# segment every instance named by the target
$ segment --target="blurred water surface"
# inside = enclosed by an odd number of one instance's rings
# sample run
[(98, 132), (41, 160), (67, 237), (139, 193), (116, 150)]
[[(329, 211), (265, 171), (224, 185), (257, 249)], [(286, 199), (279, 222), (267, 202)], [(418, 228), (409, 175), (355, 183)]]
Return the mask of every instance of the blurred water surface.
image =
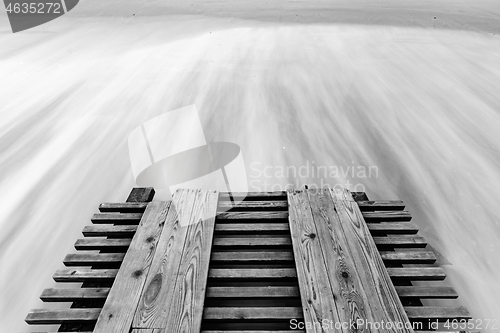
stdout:
[[(0, 308), (0, 332), (27, 330), (22, 320), (30, 308), (42, 306), (37, 298), (43, 288), (52, 286), (51, 275), (59, 266), (100, 202), (123, 202), (134, 183), (128, 155), (127, 136), (139, 124), (165, 112), (196, 103), (208, 140), (235, 142), (242, 148), (251, 190), (269, 190), (310, 183), (357, 184), (365, 189), (371, 199), (403, 199), (426, 238), (452, 265), (444, 266), (450, 275), (447, 281), (456, 287), (461, 300), (477, 319), (500, 319), (500, 255), (500, 204), (500, 151), (500, 39), (494, 33), (395, 25), (274, 22), (219, 15), (194, 15), (182, 12), (175, 16), (80, 16), (76, 14), (18, 35), (9, 34), (5, 16), (0, 16), (0, 117)], [(378, 173), (365, 177), (348, 173), (335, 179), (307, 173), (304, 177), (276, 173), (279, 167), (313, 165), (331, 167), (375, 167)], [(80, 4), (83, 14), (91, 3), (104, 12), (105, 8), (91, 0)]]

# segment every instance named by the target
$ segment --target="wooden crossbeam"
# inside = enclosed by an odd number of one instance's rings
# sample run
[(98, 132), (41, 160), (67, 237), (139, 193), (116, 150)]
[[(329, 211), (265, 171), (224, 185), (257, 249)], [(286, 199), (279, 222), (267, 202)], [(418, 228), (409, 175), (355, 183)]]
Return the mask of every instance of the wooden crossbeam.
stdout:
[(216, 232), (225, 233), (234, 233), (257, 232), (280, 232), (278, 231), (284, 232), (289, 231), (289, 225), (286, 223), (228, 223), (223, 224), (218, 224), (214, 227)]
[(472, 319), (472, 317), (466, 308), (462, 306), (454, 307), (444, 307), (427, 306), (423, 307), (405, 307), (405, 310), (409, 318), (413, 320), (434, 320), (443, 321), (457, 319), (457, 320), (464, 319)]
[(396, 286), (395, 288), (399, 296), (399, 297), (408, 298), (436, 299), (454, 299), (458, 298), (458, 295), (452, 287), (440, 286)]
[(387, 270), (391, 278), (403, 278), (413, 280), (445, 280), (446, 275), (443, 269), (439, 267), (406, 267), (402, 268), (396, 267), (394, 268), (390, 266)]
[(105, 254), (97, 253), (77, 253), (73, 254), (67, 254), (62, 263), (66, 266), (84, 266), (103, 265), (118, 264), (122, 262), (124, 257), (124, 253), (103, 253)]
[(91, 219), (92, 223), (97, 224), (128, 224), (137, 225), (142, 217), (143, 213), (100, 213), (94, 214)]
[(33, 325), (33, 324), (42, 325), (59, 324), (69, 322), (78, 322), (93, 321), (97, 320), (99, 314), (102, 309), (88, 308), (83, 308), (81, 309), (41, 309), (31, 310), (27, 316), (25, 320), (28, 324)]
[(298, 297), (300, 296), (298, 287), (290, 286), (267, 286), (263, 287), (208, 287), (206, 295), (207, 298), (244, 298), (267, 297)]
[(83, 228), (82, 234), (86, 237), (132, 237), (135, 233), (137, 229), (137, 225), (90, 225)]
[(264, 246), (268, 247), (279, 246), (284, 246), (291, 245), (291, 239), (288, 237), (251, 238), (227, 238), (215, 237), (213, 244), (216, 247), (260, 247)]
[(362, 212), (371, 211), (396, 211), (403, 210), (405, 207), (403, 201), (397, 200), (393, 201), (357, 201), (357, 203), (359, 207)]
[(297, 277), (296, 270), (291, 268), (271, 269), (250, 269), (210, 269), (208, 276), (209, 278), (220, 279), (228, 279), (235, 278), (233, 279), (246, 278), (293, 278)]
[(260, 201), (255, 200), (251, 201), (242, 201), (238, 202), (226, 201), (219, 201), (218, 207), (223, 209), (240, 210), (248, 211), (251, 210), (284, 210), (288, 208), (288, 204), (286, 200), (272, 200)]
[(427, 243), (423, 237), (415, 236), (405, 236), (407, 235), (400, 236), (396, 236), (392, 235), (392, 236), (379, 237), (375, 236), (373, 237), (374, 241), (377, 246), (382, 246), (398, 248), (422, 248), (426, 247)]
[(128, 202), (124, 203), (103, 203), (99, 205), (99, 211), (104, 213), (108, 212), (123, 213), (142, 213), (144, 212), (146, 208), (148, 203), (146, 202)]
[(380, 255), (382, 259), (385, 263), (412, 264), (430, 264), (434, 263), (437, 259), (433, 252), (429, 251), (380, 251)]
[(384, 222), (380, 223), (373, 223), (367, 224), (368, 229), (372, 235), (389, 234), (407, 234), (409, 235), (418, 233), (418, 227), (412, 223), (408, 222), (395, 222), (387, 223)]
[(107, 239), (91, 238), (87, 238), (85, 239), (78, 239), (74, 245), (75, 249), (80, 250), (110, 250), (119, 251), (129, 248), (132, 238)]
[(209, 320), (247, 320), (254, 319), (261, 320), (265, 319), (270, 320), (283, 319), (287, 320), (294, 319), (303, 319), (303, 312), (301, 307), (254, 307), (256, 308), (246, 307), (235, 308), (227, 307), (220, 308), (214, 307), (208, 307), (204, 309), (203, 318)]
[(41, 293), (40, 299), (45, 302), (71, 302), (85, 300), (96, 300), (106, 299), (109, 293), (109, 288), (89, 288), (67, 289), (46, 289)]
[(243, 252), (213, 252), (211, 259), (214, 262), (249, 262), (251, 261), (264, 263), (270, 261), (276, 262), (289, 261), (293, 261), (293, 253), (289, 252), (273, 252), (269, 251), (253, 252)]
[(217, 214), (217, 219), (222, 220), (253, 220), (284, 219), (288, 219), (288, 212), (284, 211), (246, 211), (242, 212), (226, 212)]
[(366, 211), (362, 212), (362, 216), (367, 223), (374, 222), (379, 222), (400, 221), (411, 221), (411, 214), (407, 211)]

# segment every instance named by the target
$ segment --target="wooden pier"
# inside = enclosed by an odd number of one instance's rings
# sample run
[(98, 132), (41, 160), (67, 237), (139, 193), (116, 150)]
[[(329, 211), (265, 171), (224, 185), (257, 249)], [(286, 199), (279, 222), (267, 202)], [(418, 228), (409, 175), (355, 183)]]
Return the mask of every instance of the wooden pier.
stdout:
[(53, 277), (56, 282), (83, 282), (81, 288), (44, 290), (40, 298), (45, 302), (73, 302), (69, 309), (32, 310), (25, 319), (28, 324), (61, 324), (58, 332), (133, 333), (173, 333), (180, 332), (205, 333), (380, 332), (413, 332), (415, 328), (423, 332), (432, 331), (429, 322), (472, 319), (465, 307), (424, 307), (421, 299), (453, 299), (458, 297), (453, 288), (444, 286), (414, 286), (412, 281), (437, 281), (446, 278), (443, 269), (435, 265), (436, 258), (414, 224), (402, 201), (369, 201), (365, 193), (358, 192), (306, 189), (283, 192), (225, 193), (203, 190), (177, 190), (171, 202), (152, 201), (155, 191), (150, 188), (134, 189), (125, 203), (103, 203), (82, 232), (85, 237), (75, 242), (76, 253), (67, 255), (63, 262), (67, 269), (57, 271)]

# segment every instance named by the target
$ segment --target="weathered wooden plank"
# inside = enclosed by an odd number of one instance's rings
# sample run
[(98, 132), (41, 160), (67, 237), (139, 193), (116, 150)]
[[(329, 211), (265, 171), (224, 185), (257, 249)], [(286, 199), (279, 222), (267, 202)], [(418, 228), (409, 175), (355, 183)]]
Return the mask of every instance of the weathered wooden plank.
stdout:
[[(360, 318), (367, 322), (389, 322), (410, 323), (394, 287), (358, 206), (355, 202), (350, 190), (336, 191), (330, 189), (317, 191), (307, 190), (313, 212), (317, 212), (315, 220), (318, 231), (324, 236), (319, 239), (322, 245), (332, 287), (337, 288), (333, 281), (337, 281), (340, 294), (335, 300), (338, 304), (339, 312), (342, 322), (357, 322)], [(332, 248), (337, 256), (328, 256)], [(412, 332), (412, 329), (404, 328), (400, 332)]]
[(258, 220), (281, 219), (288, 219), (288, 212), (284, 211), (252, 211), (250, 212), (228, 212), (218, 213), (217, 218), (219, 220)]
[(408, 222), (391, 222), (387, 223), (383, 222), (381, 223), (373, 223), (367, 224), (367, 226), (372, 235), (389, 234), (409, 234), (409, 235), (418, 233), (418, 227), (413, 224), (414, 223)]
[(93, 215), (91, 219), (92, 223), (97, 224), (124, 224), (137, 225), (140, 221), (142, 217), (143, 213), (98, 213)]
[(78, 239), (74, 245), (75, 249), (80, 250), (123, 250), (129, 247), (132, 239), (131, 238), (109, 239), (89, 238), (84, 239)]
[(155, 194), (155, 190), (151, 187), (147, 187), (149, 188), (133, 188), (126, 201), (129, 202), (148, 202), (152, 201)]
[(366, 212), (362, 212), (362, 216), (367, 223), (374, 222), (381, 222), (402, 221), (411, 221), (411, 214), (407, 211), (378, 211), (370, 212), (364, 211)]
[(423, 237), (415, 236), (394, 236), (378, 237), (373, 237), (374, 241), (377, 246), (382, 246), (398, 248), (422, 248), (426, 247), (427, 243)]
[(128, 202), (124, 203), (103, 203), (99, 205), (99, 211), (104, 213), (108, 212), (125, 213), (142, 213), (144, 212), (146, 208), (148, 203), (146, 202)]
[[(186, 212), (179, 209), (178, 214), (185, 214), (185, 225), (181, 222), (176, 237), (162, 238), (160, 246), (165, 243), (167, 252), (158, 252), (153, 262), (152, 271), (157, 273), (151, 276), (151, 282), (147, 284), (147, 288), (136, 312), (133, 324), (133, 328), (165, 328), (169, 332), (185, 331), (190, 332), (199, 332), (201, 326), (202, 312), (206, 286), (208, 269), (217, 208), (218, 192), (214, 191), (199, 190), (195, 191), (181, 190), (174, 198), (183, 193), (187, 196), (184, 201), (193, 203)], [(171, 261), (170, 268), (163, 277), (164, 266), (168, 266)]]
[(31, 310), (25, 319), (26, 323), (33, 325), (42, 325), (59, 324), (67, 322), (76, 322), (95, 321), (98, 317), (101, 309), (91, 308), (77, 308), (72, 309), (39, 309)]
[[(323, 320), (335, 322), (340, 322), (339, 310), (335, 301), (336, 297), (330, 284), (327, 267), (325, 267), (324, 258), (320, 244), (317, 238), (318, 233), (320, 232), (314, 222), (313, 216), (307, 195), (304, 191), (293, 191), (291, 190), (287, 192), (289, 207), (289, 211), (290, 215), (289, 219), (290, 229), (299, 285), (304, 318), (305, 323), (313, 326), (310, 332), (322, 332), (321, 325)], [(341, 330), (334, 330), (334, 332), (341, 332)]]
[(435, 299), (454, 299), (458, 298), (458, 294), (456, 292), (452, 287), (434, 286), (395, 286), (397, 293), (400, 298), (412, 298)]
[(41, 293), (40, 299), (45, 302), (71, 302), (85, 300), (93, 300), (106, 299), (109, 292), (109, 288), (80, 288), (78, 289), (46, 289)]
[(434, 253), (430, 251), (379, 251), (380, 255), (383, 261), (387, 263), (410, 264), (430, 264), (434, 263), (437, 259)]
[(231, 198), (229, 197), (238, 198), (246, 198), (250, 199), (259, 198), (268, 198), (272, 200), (276, 200), (276, 197), (281, 197), (286, 198), (286, 192), (284, 191), (276, 191), (274, 192), (220, 192), (219, 197), (222, 200), (227, 200)]
[(241, 252), (213, 252), (211, 259), (214, 262), (241, 262), (256, 261), (260, 262), (279, 261), (292, 261), (294, 260), (292, 252), (274, 252), (270, 251), (254, 252)]
[(179, 270), (173, 291), (173, 298), (170, 306), (170, 310), (167, 317), (160, 316), (163, 321), (161, 328), (165, 328), (165, 332), (185, 332), (198, 333), (201, 328), (205, 296), (214, 230), (219, 194), (217, 191), (198, 190), (196, 194), (196, 200), (193, 209), (186, 236), (186, 243), (183, 250)]
[(466, 308), (462, 306), (454, 307), (444, 307), (426, 306), (421, 307), (405, 307), (405, 310), (409, 318), (413, 320), (428, 320), (426, 319), (434, 320), (443, 321), (455, 319), (459, 320), (462, 319), (472, 319), (472, 317)]
[(366, 211), (397, 211), (402, 210), (406, 207), (405, 206), (402, 200), (394, 200), (392, 201), (357, 201), (357, 203), (361, 211), (365, 212)]
[(398, 267), (394, 268), (386, 268), (391, 278), (404, 278), (412, 280), (445, 280), (446, 275), (443, 269), (439, 267), (409, 267), (401, 268)]
[(82, 234), (86, 237), (132, 237), (136, 233), (137, 227), (136, 225), (90, 225), (83, 228)]
[(286, 268), (282, 269), (209, 269), (209, 278), (219, 278), (223, 279), (230, 278), (293, 278), (297, 277), (296, 270), (291, 268)]
[(289, 223), (228, 223), (221, 224), (223, 223), (218, 223), (215, 227), (216, 232), (226, 233), (243, 232), (258, 232), (285, 231), (289, 231)]
[(67, 254), (62, 263), (66, 266), (89, 266), (98, 265), (117, 264), (122, 262), (125, 254), (121, 253), (78, 253), (74, 254)]
[(53, 277), (54, 281), (59, 282), (81, 282), (94, 281), (113, 280), (116, 276), (118, 272), (118, 269), (94, 269), (90, 270), (78, 269), (66, 269), (64, 270), (58, 270), (54, 273)]
[(116, 277), (115, 281), (94, 329), (94, 333), (103, 333), (122, 332), (130, 330), (134, 314), (138, 303), (156, 250), (156, 246), (164, 228), (166, 217), (170, 206), (170, 202), (151, 202), (148, 206), (142, 218), (137, 231), (126, 254), (122, 265)]
[(178, 190), (173, 196), (173, 202), (166, 218), (166, 226), (163, 231), (158, 243), (156, 252), (151, 265), (150, 273), (147, 278), (144, 290), (137, 306), (132, 323), (132, 328), (150, 328), (161, 327), (160, 322), (164, 323), (158, 316), (162, 315), (167, 316), (169, 308), (164, 308), (170, 305), (173, 295), (171, 286), (175, 285), (176, 277), (179, 271), (180, 263), (182, 254), (182, 250), (186, 241), (187, 227), (186, 221), (190, 220), (195, 199), (195, 190)]
[(206, 298), (243, 298), (266, 297), (298, 297), (300, 296), (298, 287), (288, 286), (268, 286), (264, 287), (207, 287)]
[(223, 247), (247, 247), (270, 246), (284, 246), (291, 245), (291, 238), (287, 237), (281, 237), (259, 238), (227, 238), (215, 237), (213, 243), (214, 246)]
[(269, 320), (278, 319), (283, 319), (287, 320), (296, 319), (300, 320), (304, 317), (303, 314), (302, 308), (298, 307), (254, 307), (256, 308), (246, 307), (235, 308), (229, 307), (206, 307), (203, 312), (203, 319), (212, 320), (234, 320), (265, 319)]
[(220, 201), (218, 207), (226, 210), (231, 209), (232, 211), (239, 210), (282, 210), (287, 209), (288, 205), (287, 200), (273, 200), (259, 201), (255, 200), (249, 201), (239, 201), (233, 202), (228, 200), (226, 201)]

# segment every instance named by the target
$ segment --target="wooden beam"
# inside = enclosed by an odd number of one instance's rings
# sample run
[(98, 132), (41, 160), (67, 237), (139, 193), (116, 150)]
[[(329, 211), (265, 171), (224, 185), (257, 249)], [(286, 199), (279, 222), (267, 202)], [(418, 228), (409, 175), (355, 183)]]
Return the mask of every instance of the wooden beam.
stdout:
[(434, 263), (437, 259), (435, 255), (432, 251), (380, 251), (380, 255), (382, 259), (385, 263), (412, 264), (430, 264)]
[(94, 329), (94, 333), (108, 333), (129, 331), (131, 327), (134, 314), (148, 275), (160, 236), (164, 228), (166, 218), (170, 206), (170, 202), (151, 202), (146, 209), (138, 228), (133, 238), (129, 249), (126, 254), (122, 265), (117, 275), (114, 283)]
[(59, 324), (69, 322), (76, 322), (95, 321), (98, 317), (101, 309), (89, 308), (82, 308), (78, 309), (41, 309), (31, 310), (25, 319), (26, 323), (33, 325), (44, 325)]
[(85, 300), (95, 300), (106, 299), (109, 292), (109, 288), (80, 288), (78, 289), (46, 289), (41, 293), (40, 299), (45, 302), (71, 302)]
[(252, 319), (263, 320), (270, 320), (283, 319), (287, 320), (296, 319), (300, 320), (304, 317), (303, 312), (301, 307), (254, 307), (256, 308), (248, 307), (235, 308), (229, 307), (209, 307), (204, 309), (203, 315), (203, 319), (210, 320), (248, 320)]
[(300, 296), (298, 287), (288, 286), (266, 286), (264, 287), (208, 287), (206, 295), (207, 298), (243, 298), (266, 297), (298, 297)]
[(454, 299), (458, 298), (458, 294), (456, 292), (452, 287), (434, 286), (395, 286), (396, 290), (400, 298), (411, 298), (434, 299)]
[(381, 247), (383, 246), (387, 247), (402, 248), (423, 248), (427, 246), (427, 243), (423, 237), (415, 236), (408, 236), (404, 235), (402, 236), (396, 236), (376, 237), (378, 236), (373, 237), (374, 241), (376, 245)]
[(213, 252), (211, 259), (213, 263), (220, 262), (249, 262), (253, 261), (258, 262), (265, 263), (269, 261), (276, 261), (280, 262), (285, 261), (294, 261), (293, 252), (286, 252), (282, 251), (278, 252), (265, 251), (255, 252), (256, 251), (248, 252), (229, 252), (223, 251), (225, 252)]
[[(330, 282), (329, 268), (325, 263), (325, 258), (318, 238), (325, 236), (322, 230), (318, 230), (314, 220), (312, 209), (306, 191), (293, 191), (291, 189), (288, 193), (289, 211), (290, 215), (289, 219), (290, 229), (299, 285), (304, 318), (306, 325), (310, 324), (312, 328), (307, 332), (322, 332), (321, 325), (323, 320), (335, 322), (341, 322), (343, 317), (339, 313), (339, 304), (335, 301), (337, 298), (337, 291), (332, 290), (339, 285), (334, 280)], [(332, 332), (342, 332), (337, 329)]]
[(100, 213), (94, 214), (91, 219), (92, 223), (97, 224), (124, 224), (137, 225), (142, 217), (143, 213)]
[(240, 219), (249, 220), (258, 220), (281, 219), (288, 219), (288, 212), (284, 211), (252, 211), (250, 212), (247, 211), (243, 212), (231, 212), (217, 213), (217, 220), (242, 220)]
[(291, 238), (289, 237), (252, 238), (249, 237), (245, 238), (236, 238), (229, 237), (225, 238), (219, 237), (215, 237), (213, 243), (214, 247), (255, 247), (264, 246), (268, 247), (277, 246), (284, 246), (291, 245)]
[(155, 190), (151, 187), (147, 187), (149, 188), (134, 188), (129, 195), (126, 201), (129, 202), (148, 202), (152, 201), (155, 194)]
[(454, 307), (444, 307), (425, 306), (421, 307), (405, 307), (405, 310), (409, 318), (413, 320), (434, 320), (443, 321), (457, 319), (457, 320), (464, 319), (472, 319), (472, 317), (466, 308), (462, 306)]
[(409, 235), (418, 233), (418, 227), (412, 223), (408, 222), (391, 222), (387, 223), (383, 222), (381, 223), (373, 223), (367, 224), (368, 229), (372, 235), (391, 234), (407, 234)]
[(287, 209), (288, 205), (287, 200), (275, 200), (259, 201), (255, 200), (251, 201), (244, 201), (234, 202), (227, 200), (229, 201), (220, 201), (218, 207), (226, 210), (230, 209), (233, 211), (240, 210), (244, 210), (246, 211), (251, 210), (283, 210)]
[(104, 213), (108, 212), (123, 213), (142, 213), (144, 212), (146, 208), (148, 203), (146, 202), (127, 202), (125, 203), (104, 203), (100, 204), (99, 209), (99, 211)]
[(127, 249), (130, 245), (132, 238), (109, 239), (89, 238), (84, 239), (78, 239), (74, 245), (76, 250), (112, 250), (116, 251), (120, 250), (122, 251)]
[(118, 264), (122, 262), (124, 257), (124, 253), (83, 253), (78, 253), (74, 254), (67, 254), (62, 263), (66, 266), (86, 266), (101, 265)]
[(446, 275), (443, 269), (439, 267), (407, 267), (401, 268), (398, 267), (394, 268), (386, 268), (391, 278), (402, 278), (412, 280), (445, 280)]
[[(347, 322), (361, 318), (368, 322), (387, 322), (410, 323), (371, 235), (368, 227), (358, 206), (354, 201), (352, 193), (348, 190), (336, 191), (331, 189), (324, 191), (308, 191), (312, 207), (317, 207), (318, 213), (317, 225), (323, 225), (322, 232), (332, 235), (328, 238), (320, 238), (320, 241), (327, 240), (329, 241), (324, 248), (324, 256), (328, 255), (327, 248), (333, 248), (338, 255), (337, 260), (329, 262), (330, 280), (337, 279), (342, 291), (340, 295), (357, 295), (356, 308), (365, 310), (353, 310), (351, 297), (338, 297), (337, 300), (344, 310), (343, 320)], [(405, 327), (401, 332), (412, 332), (412, 330)]]
[(82, 282), (93, 281), (114, 280), (118, 272), (118, 269), (94, 269), (90, 270), (80, 269), (65, 269), (63, 270), (58, 270), (54, 273), (53, 277), (54, 281), (59, 282)]
[(220, 279), (227, 279), (236, 278), (234, 279), (247, 278), (293, 278), (297, 277), (296, 270), (291, 268), (284, 268), (280, 269), (209, 269), (209, 278)]
[(405, 207), (404, 202), (399, 200), (395, 200), (393, 201), (357, 201), (357, 203), (361, 211), (365, 212), (368, 211), (399, 211), (404, 209)]
[(215, 231), (222, 233), (236, 233), (259, 232), (277, 232), (281, 231), (282, 232), (289, 231), (289, 223), (223, 223), (218, 223), (215, 227)]
[(366, 211), (362, 212), (362, 216), (367, 223), (374, 222), (381, 222), (400, 221), (404, 222), (405, 221), (410, 221), (412, 217), (408, 211)]
[(137, 227), (136, 225), (90, 225), (83, 228), (82, 234), (86, 237), (132, 237), (136, 233)]
[(179, 190), (174, 197), (174, 206), (166, 221), (172, 220), (173, 229), (168, 234), (164, 232), (158, 246), (158, 250), (153, 261), (150, 275), (147, 282), (146, 287), (134, 317), (133, 328), (164, 328), (168, 332), (186, 331), (198, 332), (201, 326), (202, 314), (215, 221), (218, 197), (218, 191), (195, 190)]
[(249, 199), (262, 198), (274, 200), (278, 197), (283, 197), (284, 200), (286, 197), (286, 192), (284, 191), (277, 191), (275, 192), (220, 192), (219, 196), (221, 201), (222, 200), (229, 200), (231, 197), (236, 198), (247, 198)]

